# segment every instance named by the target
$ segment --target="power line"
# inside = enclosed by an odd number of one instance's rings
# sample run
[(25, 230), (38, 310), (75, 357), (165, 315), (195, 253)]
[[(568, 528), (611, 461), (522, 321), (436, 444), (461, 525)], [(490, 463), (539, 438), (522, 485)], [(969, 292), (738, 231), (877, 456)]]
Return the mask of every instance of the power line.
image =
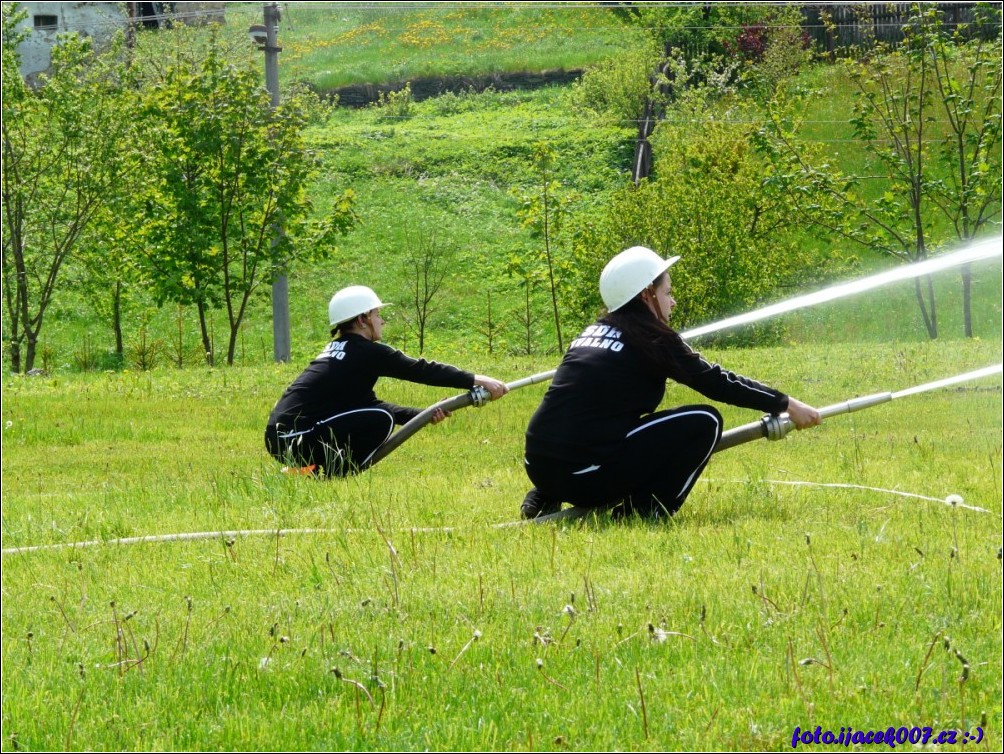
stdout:
[[(683, 125), (708, 125), (713, 124), (736, 125), (757, 125), (766, 124), (765, 120), (721, 118), (708, 117), (710, 118), (661, 118), (656, 120), (660, 124)], [(581, 118), (562, 117), (550, 119), (526, 119), (510, 118), (509, 121), (522, 121), (526, 126), (581, 127), (585, 121)], [(413, 122), (428, 122), (451, 117), (451, 115), (428, 114), (430, 115), (380, 115), (381, 120), (396, 121), (400, 123)], [(593, 120), (585, 119), (590, 126), (603, 127), (629, 126), (628, 124), (640, 124), (648, 121), (640, 119)], [(801, 125), (848, 125), (850, 120), (800, 120)], [(952, 122), (946, 119), (925, 120), (924, 123), (939, 124), (947, 124)], [(366, 107), (354, 108), (345, 108), (351, 110), (372, 110), (376, 107), (372, 105)], [(360, 124), (358, 128), (369, 128), (380, 124)], [(435, 101), (433, 97), (425, 102)]]
[[(531, 143), (535, 140), (529, 137), (513, 141), (500, 141), (497, 136), (483, 135), (459, 134), (451, 133), (450, 137), (451, 141), (482, 142), (494, 146), (511, 146), (515, 143)], [(855, 139), (801, 138), (799, 142), (815, 144), (863, 144), (863, 140)], [(329, 144), (311, 144), (312, 149), (336, 151), (344, 149), (346, 144)], [(875, 139), (866, 142), (870, 144), (884, 145), (896, 143), (894, 139)], [(944, 139), (924, 139), (919, 143), (928, 144), (942, 144)], [(636, 141), (636, 136), (624, 136), (624, 143)], [(414, 138), (422, 138), (422, 135), (416, 134)], [(916, 144), (917, 140), (912, 140), (911, 144)]]
[[(535, 12), (542, 10), (594, 10), (607, 14), (625, 9), (597, 3), (503, 3), (453, 2), (449, 3), (311, 2), (281, 4), (286, 14), (291, 11), (328, 9), (342, 11), (361, 12), (378, 10), (386, 14), (380, 18), (391, 18), (402, 13), (419, 11), (452, 12), (458, 10), (481, 11), (488, 13), (513, 10), (527, 10)], [(210, 9), (170, 12), (140, 16), (115, 18), (107, 14), (105, 20), (88, 22), (88, 28), (103, 27), (121, 28), (130, 24), (141, 24), (152, 21), (160, 22), (223, 19), (228, 15), (253, 18), (259, 15), (261, 9), (248, 6), (229, 6), (220, 11)], [(742, 31), (752, 25), (765, 30), (799, 29), (806, 30), (822, 30), (830, 27), (825, 24), (788, 24), (757, 21), (753, 24), (694, 24), (678, 27), (682, 31)], [(557, 22), (551, 24), (520, 24), (523, 29), (579, 29), (614, 31), (656, 31), (661, 27), (640, 25), (627, 22), (614, 25), (582, 25)], [(903, 28), (903, 21), (878, 21), (874, 19), (863, 19), (869, 29)], [(77, 29), (61, 28), (32, 27), (25, 30), (31, 33), (46, 33), (72, 31)], [(941, 19), (941, 26), (975, 26), (975, 22)], [(861, 21), (836, 22), (836, 28), (859, 28)], [(716, 2), (716, 6), (749, 7), (749, 3), (735, 2)], [(385, 31), (407, 31), (411, 26), (382, 26)], [(666, 7), (665, 3), (636, 3), (635, 6)], [(674, 3), (668, 7), (689, 8), (696, 3)], [(880, 3), (872, 3), (877, 7), (885, 7)]]

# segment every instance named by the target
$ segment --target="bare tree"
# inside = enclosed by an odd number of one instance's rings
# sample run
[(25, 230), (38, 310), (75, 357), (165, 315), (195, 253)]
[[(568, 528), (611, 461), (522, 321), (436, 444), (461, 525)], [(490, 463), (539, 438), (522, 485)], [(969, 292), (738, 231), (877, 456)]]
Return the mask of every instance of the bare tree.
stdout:
[(486, 338), (489, 355), (494, 353), (495, 342), (504, 325), (504, 321), (496, 319), (492, 303), (492, 292), (490, 288), (486, 291), (486, 300), (487, 304), (485, 321), (477, 327), (478, 332)]
[(529, 274), (525, 274), (523, 278), (524, 300), (523, 307), (514, 312), (514, 317), (519, 323), (522, 329), (524, 340), (524, 347), (522, 352), (526, 355), (532, 355), (533, 351), (533, 330), (537, 320), (533, 310), (532, 301), (532, 295), (535, 284), (533, 276)]
[(433, 311), (431, 304), (434, 298), (439, 292), (452, 268), (455, 255), (453, 248), (440, 243), (433, 233), (424, 232), (408, 243), (410, 249), (405, 261), (410, 282), (410, 302), (414, 316), (414, 322), (409, 318), (408, 323), (418, 339), (419, 354), (424, 352), (427, 323)]

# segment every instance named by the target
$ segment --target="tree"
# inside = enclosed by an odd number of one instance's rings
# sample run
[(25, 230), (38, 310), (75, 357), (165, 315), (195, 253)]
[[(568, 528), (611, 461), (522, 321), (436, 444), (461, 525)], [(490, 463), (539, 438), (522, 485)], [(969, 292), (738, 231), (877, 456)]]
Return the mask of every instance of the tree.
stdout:
[(431, 302), (438, 293), (454, 266), (454, 250), (442, 243), (430, 232), (424, 232), (416, 239), (409, 240), (407, 245), (410, 250), (406, 257), (405, 264), (410, 280), (410, 297), (415, 317), (414, 323), (408, 322), (418, 338), (419, 354), (424, 352), (426, 329), (429, 317), (432, 313)]
[(101, 319), (109, 324), (114, 342), (114, 352), (119, 364), (124, 363), (125, 355), (124, 314), (135, 296), (129, 294), (143, 289), (143, 274), (138, 264), (142, 248), (142, 233), (136, 226), (136, 214), (123, 214), (116, 202), (111, 202), (96, 213), (80, 241), (72, 269), (73, 286), (81, 292)]
[(119, 38), (106, 53), (94, 54), (89, 41), (73, 35), (63, 35), (52, 53), (52, 67), (33, 91), (20, 76), (17, 48), (22, 38), (15, 30), (21, 16), (11, 5), (3, 4), (3, 73), (4, 89), (2, 122), (3, 144), (3, 283), (6, 308), (5, 331), (13, 371), (32, 370), (46, 312), (60, 286), (62, 267), (71, 256), (91, 220), (115, 190), (128, 162), (131, 120), (123, 109), (126, 72), (121, 62)]
[(679, 327), (743, 311), (814, 270), (789, 231), (795, 226), (791, 199), (772, 185), (768, 168), (754, 147), (755, 119), (753, 112), (731, 112), (729, 118), (718, 118), (699, 88), (691, 90), (675, 105), (671, 118), (659, 125), (653, 136), (656, 169), (653, 177), (615, 192), (601, 211), (579, 227), (577, 258), (583, 284), (595, 292), (595, 281), (612, 252), (635, 245), (649, 246), (662, 255), (679, 254), (686, 261), (673, 269), (674, 285), (685, 291), (674, 313), (674, 326)]
[[(124, 167), (114, 188), (94, 214), (81, 237), (69, 271), (73, 284), (84, 296), (101, 319), (109, 324), (114, 340), (114, 352), (119, 364), (126, 362), (124, 323), (128, 310), (142, 300), (149, 304), (149, 297), (144, 295), (148, 285), (141, 263), (145, 242), (145, 233), (141, 221), (143, 215), (145, 187), (151, 174), (149, 155), (139, 147), (143, 137), (134, 133), (136, 147), (122, 156)], [(124, 94), (134, 106), (138, 106), (139, 92), (133, 89)]]
[[(956, 239), (967, 244), (999, 216), (1002, 192), (1001, 113), (1002, 60), (1000, 35), (989, 39), (986, 30), (1000, 27), (1001, 8), (980, 5), (975, 8), (976, 39), (968, 39), (972, 30), (968, 25), (959, 25), (951, 34), (941, 22), (941, 11), (931, 8), (923, 18), (929, 40), (927, 50), (936, 83), (937, 99), (949, 127), (935, 152), (943, 170), (943, 176), (928, 185), (931, 203), (948, 219)], [(967, 265), (962, 269), (964, 332), (966, 337), (973, 337), (971, 302), (971, 268)]]
[[(905, 39), (900, 50), (878, 49), (874, 55), (846, 63), (847, 74), (856, 87), (856, 102), (850, 122), (854, 134), (880, 175), (843, 175), (823, 156), (812, 154), (800, 136), (800, 124), (796, 112), (805, 108), (802, 100), (779, 91), (770, 106), (770, 122), (761, 144), (773, 158), (779, 184), (784, 183), (802, 215), (818, 227), (872, 250), (891, 255), (907, 263), (925, 260), (931, 249), (946, 243), (951, 236), (968, 242), (999, 213), (1001, 198), (1001, 103), (1000, 38), (963, 43), (960, 30), (953, 37), (943, 30), (939, 10), (918, 8), (904, 29)], [(930, 338), (938, 336), (937, 310), (932, 280), (915, 280), (915, 295)], [(967, 270), (963, 274), (966, 335), (971, 335)], [(876, 177), (883, 182), (879, 192), (862, 188), (867, 177), (873, 184)], [(947, 219), (952, 230), (947, 233), (938, 216)], [(808, 191), (814, 199), (804, 201)]]
[(485, 337), (487, 346), (488, 353), (493, 355), (496, 341), (504, 327), (504, 320), (500, 321), (496, 318), (492, 303), (492, 290), (490, 287), (486, 289), (486, 315), (484, 321), (480, 324), (476, 326), (477, 331)]
[(523, 290), (523, 306), (513, 311), (513, 316), (520, 326), (523, 344), (520, 354), (529, 356), (533, 354), (533, 338), (536, 322), (536, 318), (532, 301), (536, 282), (532, 274), (523, 272), (521, 282)]
[[(352, 227), (354, 196), (350, 189), (335, 199), (322, 221), (308, 220), (312, 207), (305, 192), (320, 163), (305, 141), (304, 128), (320, 107), (317, 98), (305, 90), (288, 91), (279, 107), (273, 110), (259, 72), (246, 60), (228, 60), (214, 33), (205, 54), (172, 63), (150, 85), (145, 115), (152, 132), (151, 148), (156, 160), (155, 180), (145, 202), (147, 249), (145, 260), (158, 302), (169, 300), (196, 306), (203, 348), (210, 363), (215, 359), (209, 321), (212, 310), (225, 306), (229, 328), (227, 363), (233, 363), (238, 336), (252, 293), (297, 260), (322, 258), (332, 252), (335, 238)], [(275, 236), (274, 226), (282, 226), (286, 232)]]
[(558, 261), (556, 247), (574, 199), (572, 195), (562, 191), (561, 185), (554, 177), (554, 164), (557, 157), (553, 150), (541, 144), (534, 151), (534, 164), (539, 174), (539, 191), (523, 194), (520, 198), (521, 204), (518, 214), (533, 237), (542, 241), (543, 246), (538, 258), (546, 267), (550, 297), (559, 353), (564, 352), (560, 312), (559, 292), (562, 285), (562, 273), (568, 268), (568, 261)]

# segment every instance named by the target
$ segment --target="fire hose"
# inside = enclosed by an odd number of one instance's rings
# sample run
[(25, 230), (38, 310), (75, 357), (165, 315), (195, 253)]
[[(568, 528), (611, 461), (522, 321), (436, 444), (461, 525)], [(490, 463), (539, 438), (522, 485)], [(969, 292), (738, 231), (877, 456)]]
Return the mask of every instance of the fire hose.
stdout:
[[(480, 386), (476, 386), (468, 392), (442, 400), (426, 408), (404, 425), (381, 445), (373, 455), (370, 465), (373, 465), (388, 455), (408, 439), (431, 422), (437, 411), (449, 412), (470, 406), (481, 407), (489, 402), (490, 396), (487, 390)], [(554, 376), (554, 370), (533, 375), (507, 384), (509, 391), (549, 380)]]
[[(822, 419), (862, 410), (914, 394), (1001, 373), (1002, 365), (998, 364), (896, 392), (882, 392), (846, 400), (817, 409)], [(485, 388), (477, 386), (469, 392), (443, 400), (427, 408), (406, 424), (380, 447), (374, 456), (373, 463), (382, 459), (429, 422), (436, 410), (450, 411), (473, 405), (480, 407), (488, 403), (489, 397)], [(755, 421), (724, 432), (712, 452), (717, 453), (758, 439), (781, 440), (796, 427), (786, 412), (778, 415), (766, 415)], [(543, 523), (580, 518), (600, 509), (573, 507), (532, 519), (532, 523)], [(540, 373), (509, 383), (509, 391), (550, 380), (554, 375), (554, 370)]]

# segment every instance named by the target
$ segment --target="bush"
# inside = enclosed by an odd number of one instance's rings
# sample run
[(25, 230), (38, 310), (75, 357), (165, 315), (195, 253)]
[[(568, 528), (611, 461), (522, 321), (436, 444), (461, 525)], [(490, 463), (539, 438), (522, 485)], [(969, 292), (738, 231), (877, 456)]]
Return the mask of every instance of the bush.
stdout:
[(572, 102), (577, 107), (612, 116), (619, 122), (630, 122), (641, 118), (644, 113), (646, 102), (652, 91), (650, 80), (660, 61), (659, 49), (653, 44), (649, 44), (615, 56), (589, 69), (572, 87)]
[(414, 101), (409, 82), (404, 87), (397, 91), (380, 92), (377, 101), (373, 106), (381, 111), (381, 116), (390, 119), (405, 119), (411, 117)]
[(583, 283), (579, 295), (584, 305), (595, 301), (595, 282), (604, 263), (615, 253), (634, 244), (649, 246), (662, 255), (679, 254), (684, 258), (674, 270), (674, 286), (680, 290), (674, 323), (679, 329), (744, 311), (776, 296), (782, 286), (789, 285), (809, 265), (788, 231), (798, 218), (789, 198), (773, 189), (765, 179), (766, 169), (751, 143), (755, 127), (749, 113), (728, 112), (726, 118), (705, 106), (693, 91), (652, 137), (656, 169), (653, 178), (613, 193), (596, 222), (580, 226), (577, 259)]

